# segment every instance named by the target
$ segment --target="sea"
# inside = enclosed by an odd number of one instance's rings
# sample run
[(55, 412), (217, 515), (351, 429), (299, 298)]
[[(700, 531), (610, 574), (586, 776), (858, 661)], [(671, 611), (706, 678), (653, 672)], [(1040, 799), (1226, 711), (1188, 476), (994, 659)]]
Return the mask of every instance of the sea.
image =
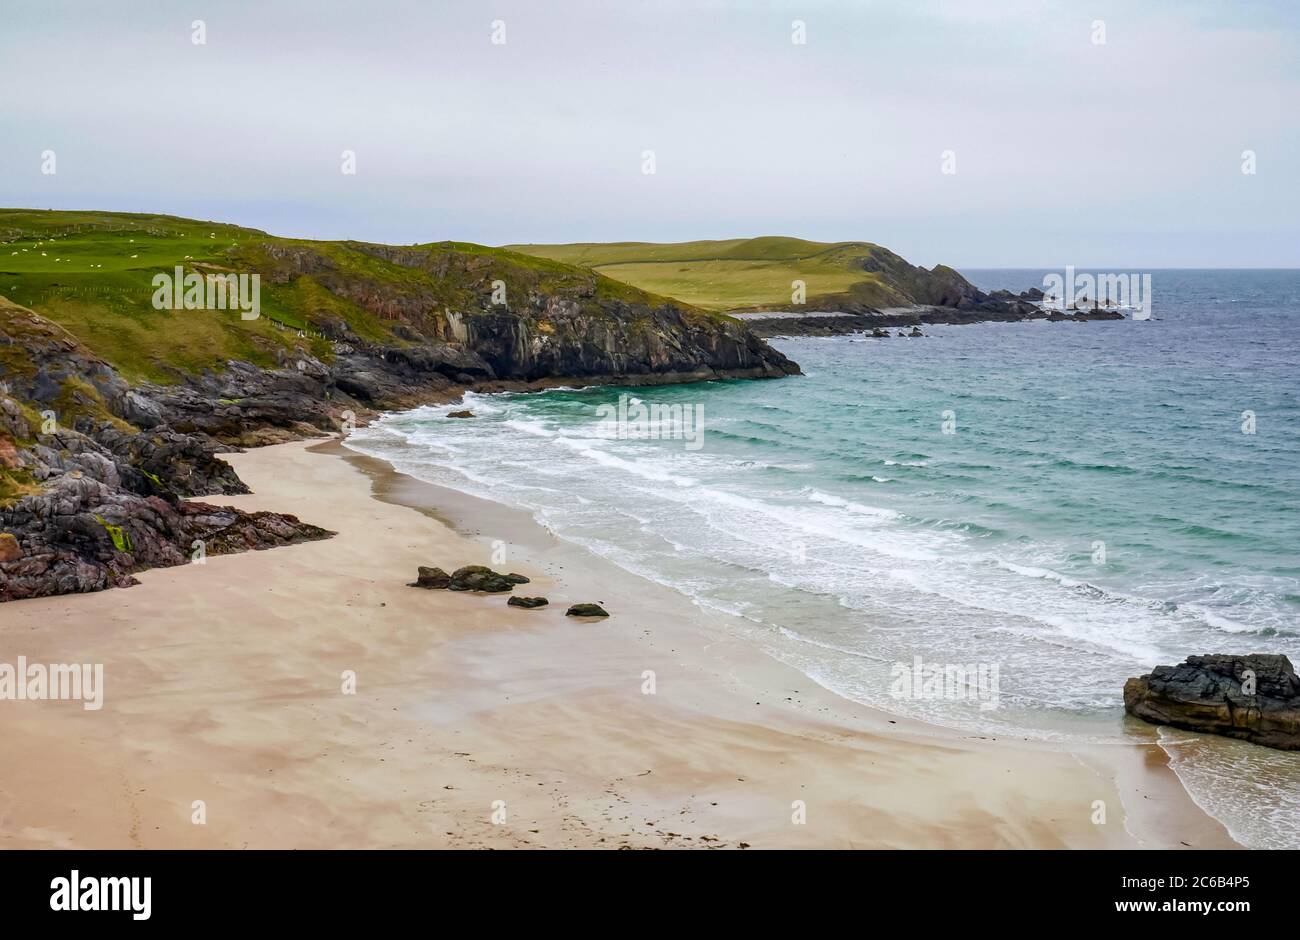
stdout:
[[(794, 337), (771, 342), (803, 367), (804, 376), (767, 381), (718, 381), (662, 387), (561, 389), (529, 394), (468, 394), (464, 404), (392, 413), (350, 435), (349, 444), (423, 480), (525, 509), (557, 536), (736, 618), (753, 644), (839, 695), (886, 711), (965, 731), (1116, 747), (1134, 747), (1151, 733), (1123, 714), (1124, 680), (1199, 653), (1283, 653), (1300, 663), (1300, 270), (1155, 270), (1149, 320), (926, 325), (920, 338)], [(1162, 729), (1159, 738), (1192, 798), (1248, 846), (1300, 848), (1300, 755)], [(1042, 288), (1046, 269), (962, 271), (983, 290)], [(473, 420), (447, 420), (453, 408), (470, 408)]]

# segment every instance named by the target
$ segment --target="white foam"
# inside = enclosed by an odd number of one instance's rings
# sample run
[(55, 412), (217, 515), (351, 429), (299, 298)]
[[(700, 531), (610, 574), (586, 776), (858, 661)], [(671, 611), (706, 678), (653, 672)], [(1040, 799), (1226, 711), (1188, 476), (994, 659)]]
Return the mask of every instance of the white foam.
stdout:
[(868, 506), (855, 502), (809, 487), (805, 492), (809, 500), (826, 505), (844, 509), (857, 515), (885, 519), (896, 519), (901, 518), (901, 514), (893, 510)]

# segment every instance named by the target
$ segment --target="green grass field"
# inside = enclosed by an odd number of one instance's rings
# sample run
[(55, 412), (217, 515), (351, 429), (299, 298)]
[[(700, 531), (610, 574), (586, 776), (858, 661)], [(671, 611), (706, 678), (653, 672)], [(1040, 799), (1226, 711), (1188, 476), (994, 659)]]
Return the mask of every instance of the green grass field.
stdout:
[(814, 301), (845, 297), (873, 306), (903, 305), (912, 302), (905, 289), (878, 272), (864, 269), (872, 260), (890, 266), (903, 261), (884, 248), (865, 242), (822, 243), (787, 237), (768, 236), (756, 238), (674, 243), (619, 242), (545, 245), (525, 244), (507, 246), (510, 250), (592, 268), (609, 277), (713, 311), (792, 306), (793, 280), (804, 281), (808, 309), (815, 309)]
[(277, 349), (303, 348), (287, 338), (306, 325), (289, 304), (270, 302), (263, 291), (262, 318), (244, 322), (236, 310), (216, 311), (156, 310), (153, 305), (153, 276), (197, 263), (229, 268), (235, 253), (267, 238), (264, 232), (223, 224), (143, 214), (18, 210), (0, 210), (0, 294), (59, 323), (131, 380), (176, 381), (178, 370), (197, 372), (235, 357), (266, 366), (275, 364)]

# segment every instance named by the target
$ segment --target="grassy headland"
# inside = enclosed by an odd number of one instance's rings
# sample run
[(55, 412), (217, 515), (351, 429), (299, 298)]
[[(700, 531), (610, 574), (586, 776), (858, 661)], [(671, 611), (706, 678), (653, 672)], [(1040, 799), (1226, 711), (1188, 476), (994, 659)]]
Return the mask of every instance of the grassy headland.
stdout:
[(666, 243), (635, 242), (509, 245), (510, 250), (590, 268), (612, 278), (710, 310), (799, 309), (792, 299), (792, 282), (799, 280), (805, 283), (806, 299), (802, 307), (807, 310), (941, 303), (950, 298), (944, 289), (965, 281), (954, 270), (940, 266), (930, 271), (911, 265), (890, 250), (865, 242), (820, 243), (790, 237), (766, 236), (757, 238)]

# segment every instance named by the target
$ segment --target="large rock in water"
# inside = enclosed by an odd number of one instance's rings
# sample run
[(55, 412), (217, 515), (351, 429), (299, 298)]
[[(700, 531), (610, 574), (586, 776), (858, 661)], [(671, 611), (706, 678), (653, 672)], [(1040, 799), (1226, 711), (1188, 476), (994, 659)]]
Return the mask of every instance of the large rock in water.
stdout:
[(1179, 666), (1157, 666), (1150, 674), (1127, 680), (1123, 691), (1126, 712), (1149, 722), (1237, 738), (1270, 747), (1287, 750), (1300, 750), (1300, 682), (1287, 656), (1275, 654), (1253, 654), (1240, 656), (1222, 655), (1191, 656)]

